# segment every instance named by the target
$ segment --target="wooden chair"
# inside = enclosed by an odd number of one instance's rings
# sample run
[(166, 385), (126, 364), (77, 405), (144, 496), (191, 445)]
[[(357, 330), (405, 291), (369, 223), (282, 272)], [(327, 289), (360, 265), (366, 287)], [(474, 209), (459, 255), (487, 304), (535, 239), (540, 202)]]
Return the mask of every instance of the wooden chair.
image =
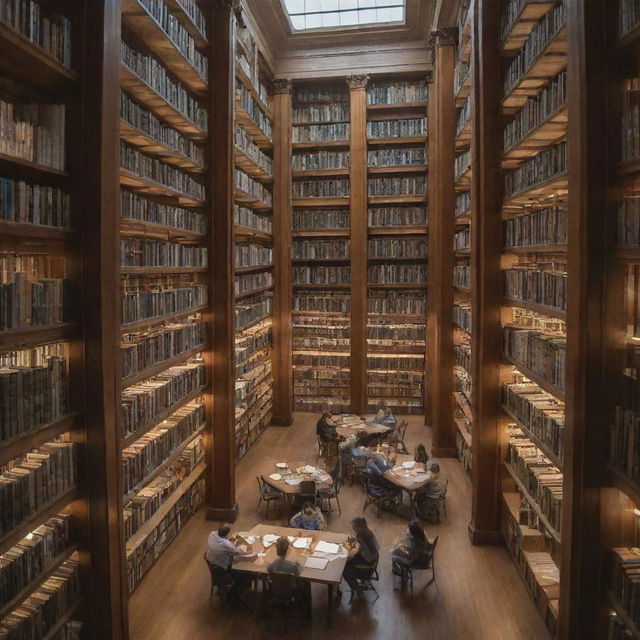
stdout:
[(444, 512), (445, 518), (448, 518), (447, 510), (446, 505), (446, 495), (448, 486), (448, 482), (444, 489), (439, 496), (430, 496), (426, 497), (427, 504), (431, 506), (436, 516), (436, 523), (440, 523), (441, 519), (441, 513)]
[(401, 494), (401, 489), (394, 490), (377, 484), (370, 476), (367, 476), (366, 487), (367, 493), (363, 509), (363, 514), (370, 505), (375, 504), (377, 507), (377, 516), (379, 519), (381, 508), (385, 502), (388, 504), (391, 510), (395, 510), (399, 505)]
[(360, 483), (364, 488), (366, 485), (368, 474), (366, 473), (366, 469), (367, 459), (364, 457), (353, 457), (351, 462), (352, 466), (351, 483), (353, 487), (354, 481)]
[[(379, 581), (379, 575), (377, 569), (378, 562), (376, 560), (376, 565), (368, 570), (367, 575), (363, 577), (356, 578), (360, 590), (364, 592), (370, 591), (375, 593), (376, 598), (372, 601), (376, 603), (380, 596), (373, 582), (375, 581)], [(352, 591), (349, 602), (353, 600), (355, 594)]]
[(319, 436), (317, 438), (318, 447), (318, 451), (317, 460), (318, 460), (323, 457), (326, 457), (328, 452), (328, 443), (321, 440)]
[(423, 590), (435, 581), (435, 574), (434, 555), (439, 537), (437, 535), (429, 551), (416, 561), (408, 566), (396, 562), (394, 566), (400, 568), (400, 575), (403, 586), (408, 583), (410, 587), (411, 596), (414, 590), (413, 575), (413, 571), (424, 571), (431, 570), (432, 574), (430, 579), (423, 587)]
[(295, 505), (298, 509), (307, 501), (317, 506), (318, 504), (318, 494), (316, 482), (312, 480), (305, 480), (299, 483), (299, 491), (295, 498)]
[(211, 582), (209, 601), (213, 598), (215, 588), (220, 601), (221, 608), (225, 608), (226, 597), (232, 586), (232, 582), (223, 579), (225, 571), (217, 567), (207, 560), (205, 551), (204, 559), (209, 569)]
[(278, 516), (280, 512), (280, 502), (283, 496), (283, 493), (272, 487), (263, 481), (261, 477), (257, 475), (257, 479), (259, 490), (259, 495), (257, 508), (259, 512), (261, 504), (266, 504), (266, 512), (265, 517), (268, 518), (269, 514), (269, 508), (270, 504), (275, 503)]
[(286, 623), (289, 613), (298, 610), (307, 618), (311, 616), (310, 601), (307, 601), (301, 596), (302, 592), (297, 577), (289, 573), (276, 573), (269, 573), (268, 579), (269, 597), (269, 610), (277, 613), (278, 619)]
[(335, 500), (340, 514), (341, 516), (341, 508), (339, 500), (339, 495), (342, 481), (339, 476), (334, 479), (333, 486), (322, 488), (318, 491), (318, 497), (321, 504), (321, 508), (324, 501), (327, 501), (327, 508), (326, 513), (331, 513), (332, 510), (331, 505), (331, 500)]
[(403, 454), (408, 454), (408, 451), (404, 442), (406, 431), (408, 426), (408, 422), (405, 419), (397, 423), (395, 430), (385, 439), (385, 442), (395, 447), (396, 451)]

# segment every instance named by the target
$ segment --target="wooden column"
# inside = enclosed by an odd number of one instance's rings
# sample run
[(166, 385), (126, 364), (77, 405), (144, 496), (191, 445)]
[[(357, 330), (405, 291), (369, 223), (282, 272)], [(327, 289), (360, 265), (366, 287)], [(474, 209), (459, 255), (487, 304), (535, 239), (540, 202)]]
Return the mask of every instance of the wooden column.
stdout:
[(212, 441), (208, 453), (208, 518), (233, 521), (237, 516), (238, 507), (235, 498), (235, 360), (234, 311), (234, 231), (233, 213), (234, 193), (234, 138), (235, 24), (230, 0), (215, 0), (210, 9), (211, 39), (213, 43), (213, 58), (209, 68), (209, 98), (210, 102), (208, 162), (213, 183), (208, 185), (208, 193), (213, 195), (213, 218), (211, 222), (211, 264), (213, 269), (209, 287), (209, 302), (213, 310), (211, 342), (213, 346), (212, 362), (213, 404), (209, 411), (213, 429)]
[(471, 9), (472, 49), (472, 97), (474, 104), (473, 128), (471, 149), (472, 153), (471, 292), (473, 321), (472, 344), (472, 400), (473, 414), (472, 517), (469, 527), (470, 536), (473, 544), (496, 544), (499, 540), (499, 483), (500, 449), (499, 425), (500, 413), (500, 364), (502, 348), (501, 308), (502, 286), (502, 274), (500, 269), (501, 243), (501, 147), (502, 133), (501, 110), (499, 4), (495, 2), (476, 1)]
[(566, 392), (563, 511), (559, 627), (558, 638), (590, 638), (596, 625), (600, 564), (598, 527), (599, 511), (599, 486), (602, 482), (603, 452), (607, 450), (607, 428), (606, 399), (611, 391), (603, 388), (604, 264), (607, 216), (606, 180), (607, 176), (606, 153), (607, 144), (605, 103), (607, 82), (605, 57), (607, 4), (604, 0), (577, 0), (567, 5), (568, 57), (567, 71), (569, 188)]
[(291, 85), (290, 80), (275, 80), (274, 85), (274, 98), (273, 102), (274, 116), (273, 137), (274, 141), (273, 226), (274, 278), (273, 350), (272, 355), (273, 379), (273, 411), (272, 424), (282, 426), (292, 425), (293, 397), (292, 337), (291, 319), (292, 303), (291, 271), (292, 223), (291, 188), (291, 120), (292, 116)]
[(454, 97), (455, 28), (442, 28), (432, 34), (432, 44), (434, 52), (434, 82), (430, 85), (428, 118), (429, 134), (429, 199), (428, 228), (427, 357), (428, 365), (425, 378), (429, 391), (429, 401), (426, 407), (427, 423), (432, 429), (432, 456), (437, 457), (449, 457), (457, 455), (453, 427), (453, 368), (454, 362), (453, 339), (453, 282), (454, 254), (453, 245), (455, 206), (454, 173), (455, 151), (455, 123), (456, 113)]
[[(81, 128), (84, 153), (81, 172), (82, 198), (83, 289), (82, 298), (84, 337), (84, 378), (86, 403), (84, 417), (86, 432), (86, 496), (90, 506), (88, 525), (89, 545), (83, 545), (90, 554), (90, 596), (86, 600), (91, 637), (99, 640), (128, 638), (127, 588), (124, 561), (125, 539), (122, 524), (122, 503), (121, 456), (119, 432), (120, 413), (120, 332), (119, 167), (119, 121), (120, 1), (106, 3), (88, 2), (85, 24), (85, 84)], [(86, 564), (87, 556), (83, 548), (81, 555), (82, 564)]]
[(367, 410), (367, 316), (368, 308), (367, 291), (367, 246), (368, 224), (367, 189), (367, 101), (366, 88), (369, 78), (365, 75), (347, 76), (347, 82), (350, 88), (350, 230), (351, 301), (351, 410), (358, 414), (365, 414)]

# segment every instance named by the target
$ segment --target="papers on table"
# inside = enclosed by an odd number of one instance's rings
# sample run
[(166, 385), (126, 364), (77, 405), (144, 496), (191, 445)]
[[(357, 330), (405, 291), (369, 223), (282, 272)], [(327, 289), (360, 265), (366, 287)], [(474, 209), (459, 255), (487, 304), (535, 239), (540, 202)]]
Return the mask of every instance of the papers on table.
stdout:
[(416, 462), (414, 461), (407, 461), (402, 463), (402, 467), (406, 468), (404, 469), (409, 469), (413, 468), (416, 464)]
[(302, 481), (303, 479), (299, 477), (296, 477), (290, 476), (285, 478), (285, 482), (290, 485), (295, 486), (299, 485)]
[(279, 536), (274, 534), (265, 534), (262, 538), (262, 542), (265, 549), (269, 547), (274, 544), (278, 540)]
[(249, 545), (253, 545), (256, 541), (257, 540), (256, 536), (251, 535), (247, 532), (240, 532), (236, 535), (239, 537), (243, 540)]
[(269, 478), (275, 481), (278, 481), (282, 479), (282, 475), (278, 473), (274, 473), (269, 475)]
[(288, 467), (288, 463), (284, 462), (280, 462), (275, 464), (276, 468), (281, 469), (287, 469)]
[(307, 466), (300, 467), (297, 471), (299, 472), (297, 473), (308, 474), (312, 474), (316, 472), (317, 471), (316, 467), (309, 465), (305, 465)]
[(294, 539), (293, 544), (292, 542), (294, 548), (300, 549), (304, 549), (308, 548), (311, 543), (311, 538), (307, 538), (301, 537), (303, 538), (298, 538)]
[(332, 554), (336, 554), (340, 549), (340, 545), (333, 543), (324, 542), (324, 541), (320, 540), (317, 545), (315, 551), (325, 553)]
[(306, 559), (304, 566), (307, 568), (311, 569), (324, 570), (326, 567), (329, 561), (327, 558), (322, 558), (311, 556)]

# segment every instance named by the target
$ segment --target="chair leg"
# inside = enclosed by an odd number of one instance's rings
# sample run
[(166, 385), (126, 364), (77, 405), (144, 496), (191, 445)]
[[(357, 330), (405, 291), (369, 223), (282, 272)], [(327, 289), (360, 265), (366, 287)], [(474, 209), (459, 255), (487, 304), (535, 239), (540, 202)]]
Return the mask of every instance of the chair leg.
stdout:
[(335, 498), (339, 511), (339, 515), (341, 515), (341, 508), (338, 495), (336, 494)]

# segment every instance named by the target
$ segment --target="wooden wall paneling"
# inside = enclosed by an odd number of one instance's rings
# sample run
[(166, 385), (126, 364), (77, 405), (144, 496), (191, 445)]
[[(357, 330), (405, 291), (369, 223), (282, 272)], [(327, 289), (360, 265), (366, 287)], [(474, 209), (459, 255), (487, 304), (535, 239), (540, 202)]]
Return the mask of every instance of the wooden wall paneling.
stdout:
[(350, 227), (351, 293), (351, 409), (354, 413), (363, 414), (367, 412), (367, 313), (368, 309), (367, 290), (367, 239), (368, 219), (367, 196), (367, 98), (366, 89), (369, 77), (365, 75), (355, 75), (346, 77), (350, 90)]
[(562, 544), (559, 625), (558, 638), (589, 637), (595, 627), (598, 597), (600, 566), (598, 523), (600, 471), (605, 468), (601, 457), (606, 448), (606, 423), (603, 380), (604, 258), (606, 247), (606, 120), (604, 87), (606, 82), (605, 44), (606, 4), (603, 0), (577, 0), (567, 5), (568, 52), (567, 85), (569, 121), (568, 128), (569, 188), (566, 400)]
[(453, 245), (455, 205), (454, 174), (455, 148), (454, 144), (456, 112), (454, 98), (455, 28), (442, 28), (432, 34), (432, 44), (434, 48), (434, 81), (430, 87), (428, 120), (429, 124), (429, 186), (428, 251), (427, 344), (428, 364), (426, 378), (430, 397), (425, 406), (432, 431), (432, 456), (437, 457), (451, 457), (457, 455), (453, 427), (453, 366), (454, 362), (453, 343), (453, 280), (454, 256)]
[(272, 424), (280, 426), (290, 426), (293, 421), (293, 383), (291, 314), (292, 308), (291, 268), (292, 246), (291, 163), (291, 125), (292, 115), (291, 82), (287, 80), (276, 80), (274, 84), (274, 98), (273, 102), (274, 118), (274, 156), (273, 215), (274, 283), (273, 346), (272, 356), (273, 376), (273, 413)]
[[(122, 482), (120, 470), (120, 348), (119, 151), (119, 121), (120, 1), (105, 3), (87, 2), (84, 39), (85, 55), (85, 85), (82, 124), (83, 154), (82, 195), (83, 280), (82, 299), (85, 351), (85, 413), (86, 435), (87, 497), (89, 504), (89, 517), (91, 589), (87, 616), (91, 637), (117, 640), (128, 637), (127, 587), (125, 569), (125, 541), (122, 523)], [(83, 563), (87, 560), (83, 549)]]
[(209, 9), (213, 60), (209, 67), (210, 133), (209, 156), (210, 178), (209, 193), (213, 195), (213, 214), (211, 234), (211, 246), (213, 274), (210, 280), (210, 303), (213, 313), (211, 342), (213, 346), (212, 365), (213, 405), (211, 411), (213, 435), (208, 458), (209, 464), (207, 498), (207, 518), (234, 521), (238, 508), (235, 497), (235, 381), (234, 292), (234, 240), (233, 213), (234, 191), (234, 125), (235, 25), (231, 3), (227, 0), (215, 0)]
[(499, 476), (500, 454), (499, 420), (500, 416), (500, 360), (502, 348), (500, 266), (501, 240), (501, 221), (500, 210), (502, 186), (500, 147), (496, 142), (502, 138), (500, 102), (501, 88), (499, 71), (501, 63), (499, 53), (500, 15), (498, 3), (485, 0), (477, 0), (471, 8), (472, 56), (471, 64), (472, 82), (471, 92), (474, 108), (471, 151), (472, 155), (471, 298), (473, 321), (472, 345), (473, 455), (472, 482), (472, 518), (468, 529), (473, 544), (495, 544), (500, 540), (499, 527)]

